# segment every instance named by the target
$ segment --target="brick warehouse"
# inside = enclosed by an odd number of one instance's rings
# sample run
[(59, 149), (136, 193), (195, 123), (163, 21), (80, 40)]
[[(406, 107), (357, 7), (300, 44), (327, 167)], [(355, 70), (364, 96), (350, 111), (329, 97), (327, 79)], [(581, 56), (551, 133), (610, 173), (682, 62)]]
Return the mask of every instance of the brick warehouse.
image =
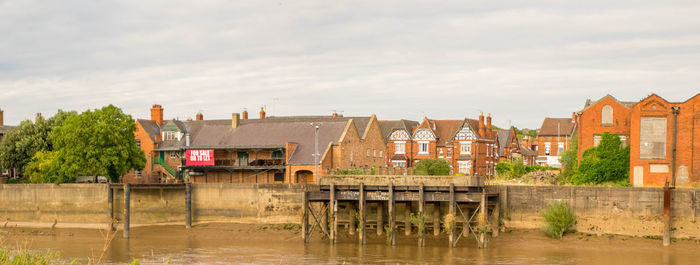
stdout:
[(603, 133), (608, 132), (619, 136), (624, 146), (628, 145), (628, 140), (630, 136), (630, 108), (636, 104), (636, 102), (622, 102), (610, 95), (608, 95), (596, 101), (587, 100), (583, 109), (577, 113), (577, 120), (579, 124), (577, 131), (578, 150), (577, 154), (579, 162), (582, 159), (584, 150), (597, 146)]
[[(151, 120), (138, 120), (137, 142), (147, 155), (148, 164), (143, 172), (130, 172), (124, 179), (131, 182), (156, 182), (172, 179), (184, 172), (193, 182), (286, 183), (313, 182), (316, 178), (314, 174), (314, 125), (319, 123), (319, 174), (326, 174), (335, 169), (364, 168), (384, 166), (385, 143), (375, 114), (369, 117), (343, 117), (334, 113), (332, 116), (311, 116), (267, 117), (261, 108), (259, 119), (248, 119), (247, 111), (232, 114), (232, 120), (204, 120), (202, 114), (196, 114), (196, 120), (181, 121), (177, 120), (163, 121), (162, 107), (155, 104), (151, 110)], [(214, 162), (210, 165), (191, 165), (184, 159), (187, 151), (211, 150)]]
[(387, 162), (395, 168), (412, 167), (422, 159), (440, 159), (445, 160), (450, 164), (453, 174), (492, 176), (495, 172), (495, 165), (498, 160), (498, 148), (497, 133), (492, 129), (490, 113), (486, 119), (485, 125), (483, 113), (481, 113), (478, 121), (473, 119), (455, 120), (435, 120), (424, 118), (420, 124), (410, 123), (392, 129), (387, 135)]

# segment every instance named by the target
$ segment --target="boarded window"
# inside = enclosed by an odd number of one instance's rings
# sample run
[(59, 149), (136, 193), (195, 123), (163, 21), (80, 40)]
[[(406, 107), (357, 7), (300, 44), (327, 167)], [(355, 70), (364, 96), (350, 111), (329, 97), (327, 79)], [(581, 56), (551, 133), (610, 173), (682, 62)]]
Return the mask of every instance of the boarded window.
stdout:
[(279, 182), (283, 182), (284, 180), (284, 173), (275, 173), (274, 176), (274, 181)]
[(613, 108), (609, 105), (604, 105), (602, 109), (602, 118), (601, 116), (602, 124), (605, 125), (612, 125), (613, 123)]
[(666, 151), (666, 136), (667, 118), (643, 117), (640, 123), (640, 159), (665, 159)]

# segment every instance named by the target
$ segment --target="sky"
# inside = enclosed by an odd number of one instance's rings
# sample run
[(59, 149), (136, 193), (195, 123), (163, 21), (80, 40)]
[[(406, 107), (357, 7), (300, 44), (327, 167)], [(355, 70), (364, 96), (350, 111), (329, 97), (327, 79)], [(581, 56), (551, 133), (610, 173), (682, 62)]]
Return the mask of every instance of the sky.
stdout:
[(162, 104), (167, 118), (191, 119), (199, 111), (208, 119), (230, 119), (232, 113), (247, 109), (254, 118), (263, 105), (269, 115), (330, 115), (334, 110), (347, 116), (377, 115), (379, 119), (446, 119), (477, 118), (481, 111), (492, 114), (494, 124), (503, 127), (538, 128), (545, 117), (568, 117), (582, 108), (587, 98), (598, 99), (609, 93), (622, 101), (638, 101), (654, 92), (670, 101), (685, 101), (700, 91), (700, 1), (407, 1), (266, 1), (105, 1), (63, 1), (0, 0), (0, 109), (4, 109), (5, 124), (16, 124), (39, 113), (50, 117), (58, 109), (83, 111), (114, 104), (135, 118), (150, 118), (149, 110), (152, 104)]

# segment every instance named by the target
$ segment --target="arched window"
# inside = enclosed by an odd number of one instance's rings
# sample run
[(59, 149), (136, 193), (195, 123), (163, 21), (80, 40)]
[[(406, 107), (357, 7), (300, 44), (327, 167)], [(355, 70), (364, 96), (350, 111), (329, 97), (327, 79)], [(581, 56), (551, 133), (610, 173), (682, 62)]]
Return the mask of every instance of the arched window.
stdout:
[(613, 108), (609, 105), (605, 105), (602, 109), (602, 118), (601, 116), (602, 124), (605, 125), (612, 125), (613, 123)]

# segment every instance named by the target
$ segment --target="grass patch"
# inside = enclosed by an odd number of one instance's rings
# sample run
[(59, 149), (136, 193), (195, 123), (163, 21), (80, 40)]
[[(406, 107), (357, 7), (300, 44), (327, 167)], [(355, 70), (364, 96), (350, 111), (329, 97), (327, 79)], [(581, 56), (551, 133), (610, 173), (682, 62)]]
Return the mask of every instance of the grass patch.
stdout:
[(563, 200), (558, 202), (554, 202), (550, 204), (549, 208), (542, 212), (542, 216), (543, 216), (546, 222), (545, 226), (541, 229), (550, 237), (559, 239), (562, 238), (563, 234), (569, 230), (575, 222), (575, 216), (570, 210), (567, 204)]

